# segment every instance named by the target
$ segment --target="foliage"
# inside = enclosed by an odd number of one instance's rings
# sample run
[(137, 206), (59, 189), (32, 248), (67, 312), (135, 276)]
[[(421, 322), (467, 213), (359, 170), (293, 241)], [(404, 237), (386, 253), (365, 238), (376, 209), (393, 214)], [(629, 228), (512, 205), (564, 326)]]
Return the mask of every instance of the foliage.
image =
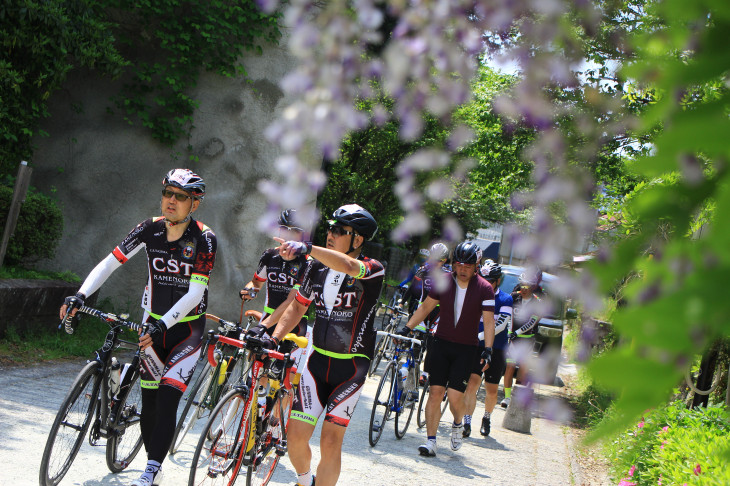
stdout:
[[(29, 188), (25, 201), (21, 207), (15, 231), (9, 242), (4, 264), (13, 265), (23, 262), (27, 262), (43, 258), (52, 258), (61, 235), (63, 228), (62, 214), (55, 201), (49, 197), (37, 192), (33, 188)], [(0, 220), (6, 221), (13, 195), (13, 188), (0, 184)]]
[(622, 434), (608, 446), (613, 472), (616, 478), (624, 478), (621, 484), (648, 485), (664, 484), (677, 485), (721, 485), (730, 483), (730, 469), (726, 468), (727, 455), (730, 450), (730, 423), (723, 407), (713, 406), (703, 409), (687, 410), (680, 401), (643, 415), (638, 424)]
[(116, 25), (116, 32), (126, 57), (132, 62), (132, 79), (115, 98), (115, 104), (130, 124), (138, 122), (150, 130), (154, 138), (169, 145), (188, 134), (197, 101), (189, 95), (196, 84), (202, 70), (230, 77), (245, 74), (245, 70), (239, 59), (242, 54), (249, 51), (260, 53), (265, 42), (277, 43), (279, 36), (277, 15), (263, 15), (253, 0), (100, 0), (107, 5), (110, 18)]
[[(650, 182), (627, 203), (626, 210), (635, 218), (637, 230), (604, 253), (605, 257), (592, 265), (592, 272), (598, 278), (602, 291), (608, 291), (628, 273), (640, 275), (626, 286), (627, 305), (616, 312), (614, 322), (617, 331), (630, 340), (630, 345), (625, 345), (597, 359), (591, 366), (594, 378), (620, 395), (617, 404), (618, 413), (598, 429), (598, 434), (620, 430), (646, 409), (666, 401), (693, 356), (717, 338), (728, 335), (724, 319), (730, 309), (720, 289), (707, 283), (721, 282), (730, 270), (730, 258), (727, 251), (730, 241), (730, 228), (723, 224), (730, 216), (730, 182), (726, 165), (730, 151), (725, 141), (730, 135), (730, 122), (727, 117), (730, 95), (727, 88), (718, 88), (718, 82), (730, 69), (730, 59), (721, 39), (730, 26), (730, 11), (724, 1), (708, 0), (688, 4), (675, 0), (645, 5), (647, 14), (660, 19), (661, 28), (638, 33), (630, 39), (638, 60), (623, 69), (624, 75), (667, 95), (661, 97), (640, 115), (641, 128), (648, 131), (659, 125), (664, 128), (654, 140), (654, 152), (636, 160), (635, 169)], [(689, 236), (699, 214), (709, 221), (709, 230), (697, 241)], [(712, 215), (705, 210), (714, 205)]]
[(3, 266), (0, 270), (0, 279), (37, 279), (60, 280), (73, 283), (80, 283), (81, 281), (80, 277), (72, 272), (68, 271), (60, 272), (56, 272), (40, 270), (35, 270), (12, 266)]
[(46, 135), (39, 127), (40, 120), (49, 116), (47, 102), (51, 94), (59, 89), (71, 70), (80, 67), (93, 68), (101, 73), (113, 76), (119, 75), (125, 62), (116, 50), (110, 24), (102, 14), (102, 6), (99, 2), (90, 0), (1, 0), (0, 5), (0, 125), (3, 129), (0, 135), (0, 175), (12, 174), (21, 160), (32, 160), (32, 138), (37, 135)]

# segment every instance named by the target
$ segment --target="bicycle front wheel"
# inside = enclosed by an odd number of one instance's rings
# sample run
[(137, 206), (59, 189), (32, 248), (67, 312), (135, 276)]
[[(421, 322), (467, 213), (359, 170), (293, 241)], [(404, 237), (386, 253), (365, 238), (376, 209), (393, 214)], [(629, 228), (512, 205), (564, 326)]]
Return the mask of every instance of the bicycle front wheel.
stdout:
[(376, 373), (378, 366), (382, 359), (392, 340), (390, 336), (383, 336), (380, 340), (376, 346), (375, 352), (368, 371), (368, 377), (369, 377)]
[(41, 462), (40, 475), (40, 485), (45, 486), (55, 486), (60, 482), (69, 469), (81, 446), (92, 419), (98, 399), (102, 375), (97, 362), (91, 362), (86, 365), (76, 377), (59, 410), (52, 425)]
[(374, 447), (380, 439), (386, 422), (389, 418), (394, 401), (395, 383), (397, 371), (395, 363), (391, 362), (386, 368), (379, 384), (373, 403), (369, 427), (369, 444)]
[(423, 428), (426, 424), (425, 410), (426, 406), (427, 398), (430, 386), (430, 381), (427, 379), (423, 386), (420, 396), (417, 413), (417, 424), (418, 428)]
[(271, 479), (280, 459), (286, 452), (286, 429), (291, 409), (291, 396), (287, 393), (279, 393), (268, 414), (264, 417), (262, 430), (257, 440), (256, 450), (252, 461), (247, 470), (247, 486), (265, 486)]
[(244, 453), (244, 446), (248, 441), (251, 425), (250, 416), (244, 417), (248, 392), (246, 388), (232, 390), (222, 398), (214, 409), (200, 436), (193, 457), (188, 486), (197, 486), (201, 485), (212, 486), (233, 486), (240, 468)]
[(176, 427), (170, 449), (170, 454), (174, 454), (180, 447), (186, 435), (192, 428), (199, 418), (203, 418), (206, 408), (205, 400), (215, 369), (206, 361), (205, 365), (199, 375), (192, 387), (188, 388), (189, 392), (183, 397), (184, 405)]
[(138, 370), (136, 365), (134, 370), (129, 371), (132, 375), (129, 385), (125, 391), (121, 391), (117, 403), (112, 407), (115, 414), (110, 424), (110, 434), (106, 446), (106, 460), (109, 470), (114, 473), (122, 472), (128, 466), (136, 456), (142, 446), (142, 440), (140, 420), (142, 405), (142, 396)]
[(395, 423), (395, 434), (397, 439), (403, 438), (409, 426), (418, 397), (417, 380), (417, 368), (411, 367), (408, 372), (409, 375), (407, 381), (408, 385), (400, 391), (400, 395), (394, 423)]

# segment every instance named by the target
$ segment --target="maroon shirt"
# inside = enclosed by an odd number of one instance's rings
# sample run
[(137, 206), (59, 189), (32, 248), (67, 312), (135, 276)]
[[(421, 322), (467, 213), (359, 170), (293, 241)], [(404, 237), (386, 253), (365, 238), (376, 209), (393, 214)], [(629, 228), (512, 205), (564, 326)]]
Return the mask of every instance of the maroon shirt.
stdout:
[(435, 336), (440, 339), (456, 343), (475, 346), (479, 345), (478, 335), (479, 331), (479, 324), (483, 311), (494, 312), (495, 299), (494, 292), (490, 284), (483, 278), (475, 274), (469, 282), (464, 300), (460, 317), (455, 326), (455, 314), (454, 304), (456, 296), (456, 278), (452, 275), (448, 282), (448, 288), (439, 294), (434, 288), (429, 296), (440, 302), (440, 317), (438, 326)]

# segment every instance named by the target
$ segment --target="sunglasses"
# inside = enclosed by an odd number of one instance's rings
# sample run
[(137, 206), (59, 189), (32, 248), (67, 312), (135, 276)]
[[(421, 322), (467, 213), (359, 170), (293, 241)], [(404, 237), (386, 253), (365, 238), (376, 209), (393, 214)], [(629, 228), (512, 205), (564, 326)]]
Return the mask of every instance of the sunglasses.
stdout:
[(177, 201), (182, 202), (186, 201), (188, 199), (192, 199), (192, 196), (186, 195), (188, 194), (178, 193), (168, 189), (163, 189), (162, 192), (162, 196), (165, 198), (170, 198), (174, 197)]
[(534, 286), (530, 285), (522, 284), (520, 286), (521, 289), (530, 289)]
[(357, 234), (353, 231), (349, 231), (345, 230), (343, 226), (337, 225), (330, 225), (328, 229), (328, 230), (332, 235), (337, 237), (345, 235), (354, 235)]

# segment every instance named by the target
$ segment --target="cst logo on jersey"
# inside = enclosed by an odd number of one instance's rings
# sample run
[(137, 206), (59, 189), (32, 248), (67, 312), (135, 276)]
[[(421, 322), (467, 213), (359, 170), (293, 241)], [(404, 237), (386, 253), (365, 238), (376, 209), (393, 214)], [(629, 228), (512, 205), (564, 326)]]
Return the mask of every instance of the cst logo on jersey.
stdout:
[(269, 272), (267, 275), (268, 281), (272, 283), (283, 284), (287, 284), (292, 287), (296, 284), (295, 278), (293, 276), (289, 276), (283, 272), (278, 273), (274, 272)]
[[(356, 302), (357, 292), (345, 292), (343, 293), (338, 293), (333, 307), (336, 308), (342, 307), (347, 308), (352, 308)], [(324, 307), (325, 306), (323, 294), (319, 292), (315, 292), (314, 299), (313, 299), (316, 305)]]

